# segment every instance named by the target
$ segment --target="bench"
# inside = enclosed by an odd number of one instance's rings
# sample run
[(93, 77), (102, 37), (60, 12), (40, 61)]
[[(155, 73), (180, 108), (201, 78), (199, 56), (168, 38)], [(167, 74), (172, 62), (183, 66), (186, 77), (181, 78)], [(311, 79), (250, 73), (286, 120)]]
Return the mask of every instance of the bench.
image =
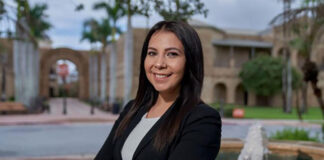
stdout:
[(8, 114), (23, 113), (27, 113), (27, 109), (23, 106), (23, 104), (16, 102), (0, 102), (0, 114)]

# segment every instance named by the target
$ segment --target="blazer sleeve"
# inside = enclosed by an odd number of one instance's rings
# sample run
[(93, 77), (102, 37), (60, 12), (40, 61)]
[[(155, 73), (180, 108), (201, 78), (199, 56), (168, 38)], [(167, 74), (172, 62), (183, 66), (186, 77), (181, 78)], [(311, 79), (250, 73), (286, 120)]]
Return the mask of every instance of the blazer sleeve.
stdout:
[(221, 134), (221, 120), (218, 112), (207, 105), (203, 104), (204, 107), (197, 107), (196, 111), (190, 115), (186, 122), (182, 133), (179, 141), (174, 150), (170, 153), (169, 160), (177, 160), (181, 159), (192, 160), (215, 160), (220, 148)]
[(100, 150), (97, 154), (94, 160), (112, 160), (113, 158), (113, 139), (115, 132), (119, 125), (119, 124), (124, 117), (127, 113), (131, 107), (133, 103), (133, 101), (130, 101), (124, 108), (122, 112), (121, 112), (119, 117), (115, 122), (110, 133), (108, 137), (104, 143)]

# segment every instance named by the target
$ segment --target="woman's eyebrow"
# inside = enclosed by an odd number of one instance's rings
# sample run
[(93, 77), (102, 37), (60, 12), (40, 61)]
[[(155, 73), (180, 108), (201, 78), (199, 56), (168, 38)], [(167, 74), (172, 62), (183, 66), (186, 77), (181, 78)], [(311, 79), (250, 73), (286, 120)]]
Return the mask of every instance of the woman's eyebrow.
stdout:
[(148, 47), (148, 49), (155, 50), (155, 51), (158, 50), (152, 47)]
[(174, 47), (169, 47), (171, 48), (166, 48), (165, 51), (174, 50), (176, 50), (182, 53), (182, 50)]

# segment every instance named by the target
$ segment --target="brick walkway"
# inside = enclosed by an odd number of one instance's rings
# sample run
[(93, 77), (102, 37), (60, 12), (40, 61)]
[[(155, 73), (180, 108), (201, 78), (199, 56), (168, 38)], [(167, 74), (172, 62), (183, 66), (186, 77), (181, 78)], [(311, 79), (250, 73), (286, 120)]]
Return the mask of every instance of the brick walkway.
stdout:
[(63, 99), (59, 98), (51, 98), (50, 101), (51, 113), (34, 114), (22, 115), (0, 115), (0, 125), (14, 125), (37, 124), (57, 124), (61, 123), (80, 122), (114, 122), (118, 117), (118, 115), (114, 115), (110, 113), (108, 113), (95, 109), (95, 114), (93, 115), (90, 114), (90, 106), (87, 104), (77, 99), (71, 98), (67, 98), (67, 115), (62, 115), (63, 105)]

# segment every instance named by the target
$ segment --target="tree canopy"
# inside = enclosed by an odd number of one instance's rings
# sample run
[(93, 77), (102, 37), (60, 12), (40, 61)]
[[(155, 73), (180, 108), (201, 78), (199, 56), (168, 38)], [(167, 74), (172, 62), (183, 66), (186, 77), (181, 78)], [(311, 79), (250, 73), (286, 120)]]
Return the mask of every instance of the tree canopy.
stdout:
[[(274, 95), (280, 91), (282, 87), (282, 71), (284, 67), (284, 64), (282, 59), (264, 55), (255, 58), (250, 61), (246, 62), (243, 66), (239, 76), (241, 78), (243, 86), (249, 91), (253, 92), (258, 95), (267, 96)], [(292, 70), (292, 82), (293, 88), (299, 88), (301, 81), (301, 76), (299, 72), (294, 68)]]
[(186, 21), (192, 17), (194, 15), (198, 14), (202, 14), (206, 17), (208, 13), (208, 11), (205, 7), (204, 3), (199, 0), (153, 0), (155, 10), (166, 20), (177, 20)]
[[(11, 10), (7, 8), (13, 7), (7, 4), (6, 1), (0, 0), (0, 22), (7, 24), (3, 26), (9, 26), (9, 23), (14, 23), (18, 25), (22, 31), (27, 32), (32, 41), (36, 42), (36, 39), (49, 39), (49, 37), (46, 33), (46, 31), (50, 29), (52, 26), (48, 20), (45, 18), (49, 17), (44, 13), (48, 9), (47, 4), (43, 3), (38, 3), (32, 6), (31, 7), (28, 1), (29, 0), (17, 0), (13, 1), (17, 4), (17, 6), (16, 10)], [(13, 37), (12, 30), (10, 27), (5, 28), (5, 27), (0, 29), (0, 34), (3, 33), (7, 33), (6, 37), (11, 38), (21, 38), (19, 37)], [(25, 26), (21, 23), (20, 19), (25, 19), (27, 26)], [(12, 11), (15, 15), (17, 16), (15, 17), (10, 16)]]

